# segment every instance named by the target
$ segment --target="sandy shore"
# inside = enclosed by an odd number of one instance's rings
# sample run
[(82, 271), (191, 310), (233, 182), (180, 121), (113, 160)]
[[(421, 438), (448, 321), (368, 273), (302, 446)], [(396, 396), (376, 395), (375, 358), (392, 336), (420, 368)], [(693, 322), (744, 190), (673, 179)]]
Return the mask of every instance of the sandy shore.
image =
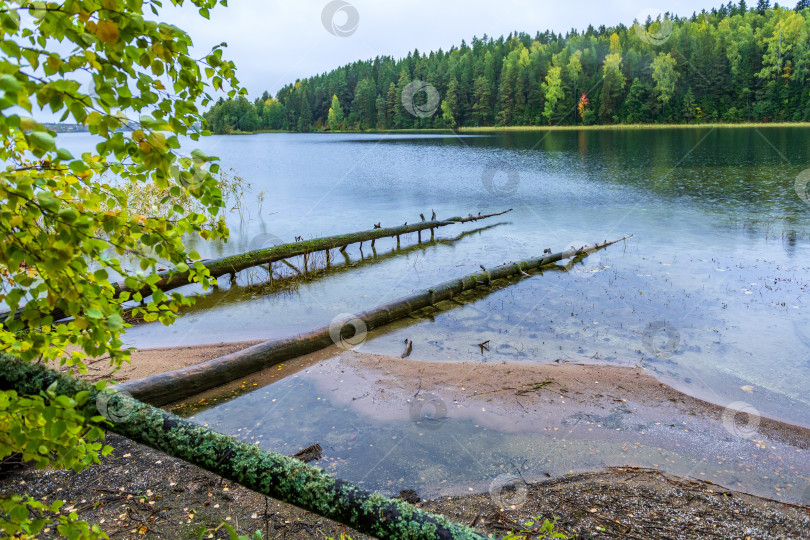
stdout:
[[(745, 468), (775, 467), (775, 478), (783, 469), (795, 478), (805, 478), (810, 430), (764, 418), (744, 419), (741, 426), (730, 420), (724, 408), (677, 392), (637, 368), (574, 364), (474, 364), (413, 361), (331, 348), (275, 366), (209, 392), (205, 396), (232, 395), (291, 376), (307, 378), (336, 405), (348, 407), (374, 421), (419, 421), (423, 422), (472, 421), (505, 433), (548, 432), (569, 443), (580, 436), (623, 447), (628, 436), (653, 446), (683, 448), (697, 456), (746, 458)], [(537, 516), (560, 517), (558, 529), (584, 537), (615, 538), (801, 538), (810, 525), (810, 508), (724, 489), (705, 476), (683, 477), (637, 467), (612, 467), (608, 464), (601, 470), (575, 474), (548, 474), (532, 480), (518, 504), (500, 504), (484, 489), (469, 495), (452, 494), (421, 503), (425, 508), (499, 535)], [(221, 538), (219, 524), (226, 519), (244, 534), (261, 529), (267, 538), (320, 538), (339, 535), (343, 527), (320, 517), (219, 480), (207, 472), (117, 436), (109, 436), (115, 452), (99, 466), (77, 474), (67, 471), (21, 471), (0, 479), (0, 491), (14, 491), (20, 485), (37, 498), (68, 497), (83, 519), (102, 523), (105, 530), (125, 538), (140, 537), (143, 531), (156, 538), (196, 537), (204, 529)], [(182, 367), (230, 353), (253, 343), (223, 343), (214, 345), (135, 351), (131, 363), (113, 376), (121, 382)], [(91, 365), (87, 377), (97, 379), (110, 373), (103, 359)], [(628, 453), (626, 465), (638, 465)], [(354, 539), (366, 537), (347, 529)], [(754, 427), (753, 435), (738, 430)]]
[[(664, 417), (679, 423), (686, 417), (704, 429), (715, 423), (732, 431), (755, 426), (758, 434), (804, 450), (810, 448), (810, 430), (763, 417), (749, 418), (743, 412), (730, 424), (726, 408), (684, 394), (660, 382), (639, 368), (585, 364), (500, 364), (425, 362), (348, 351), (320, 365), (321, 369), (311, 376), (321, 381), (324, 389), (333, 385), (334, 373), (340, 373), (341, 391), (332, 398), (378, 420), (403, 420), (409, 418), (415, 408), (430, 406), (431, 400), (453, 418), (473, 420), (503, 432), (520, 432), (552, 428), (575, 418), (602, 417), (618, 409), (641, 425)], [(401, 406), (402, 401), (410, 404), (407, 409)]]
[[(810, 490), (810, 430), (711, 403), (680, 393), (639, 368), (575, 363), (515, 364), (428, 362), (329, 348), (276, 365), (180, 402), (171, 407), (176, 413), (187, 414), (290, 377), (306, 381), (317, 395), (328, 400), (336, 410), (347, 410), (367, 419), (366, 426), (419, 423), (433, 430), (448, 428), (450, 434), (471, 425), (500, 435), (491, 439), (492, 444), (509, 444), (506, 439), (537, 446), (523, 457), (533, 459), (550, 452), (542, 467), (536, 463), (526, 474), (529, 481), (543, 480), (543, 475), (590, 471), (602, 467), (631, 465), (658, 469), (672, 474), (713, 481), (729, 488), (791, 502), (803, 502)], [(482, 476), (467, 483), (424, 486), (426, 496), (453, 495), (488, 489), (488, 479)], [(133, 363), (140, 363), (144, 375), (161, 369), (165, 354), (183, 355), (184, 351), (157, 349), (133, 354)], [(189, 347), (200, 360), (218, 356), (228, 345)], [(324, 464), (339, 457), (324, 456)]]
[(114, 371), (109, 362), (109, 356), (100, 357), (88, 362), (87, 377), (94, 380), (105, 378), (110, 378), (118, 382), (122, 382), (138, 379), (151, 375), (179, 369), (225, 355), (259, 343), (259, 341), (245, 341), (193, 346), (132, 350), (130, 362), (125, 364), (118, 370)]
[[(378, 421), (408, 421), (415, 408), (425, 408), (427, 415), (437, 406), (456, 419), (469, 419), (502, 431), (515, 432), (543, 429), (570, 422), (572, 416), (597, 418), (619, 408), (641, 423), (666, 417), (672, 421), (700, 421), (694, 428), (731, 431), (753, 429), (760, 435), (799, 449), (810, 450), (810, 430), (764, 417), (749, 417), (744, 413), (730, 415), (726, 408), (682, 393), (660, 382), (640, 368), (572, 363), (532, 364), (501, 364), (429, 362), (329, 348), (271, 367), (176, 404), (180, 409), (201, 399), (239, 394), (250, 388), (265, 386), (297, 372), (306, 371), (307, 378), (319, 385), (335, 404), (349, 405), (356, 411)], [(152, 349), (133, 353), (132, 363), (116, 375), (122, 382), (135, 373), (142, 377), (167, 370), (167, 355), (172, 355), (171, 363), (180, 366), (210, 359), (254, 343), (206, 345), (177, 349)], [(341, 391), (332, 392), (337, 377)]]

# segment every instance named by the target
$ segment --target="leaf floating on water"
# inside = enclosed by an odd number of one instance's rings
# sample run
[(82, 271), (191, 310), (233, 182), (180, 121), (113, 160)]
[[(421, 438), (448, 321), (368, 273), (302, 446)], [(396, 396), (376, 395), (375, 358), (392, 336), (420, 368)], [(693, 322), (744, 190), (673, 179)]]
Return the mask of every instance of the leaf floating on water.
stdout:
[(751, 385), (744, 385), (740, 387), (742, 390), (748, 393), (753, 393), (754, 391), (754, 387)]

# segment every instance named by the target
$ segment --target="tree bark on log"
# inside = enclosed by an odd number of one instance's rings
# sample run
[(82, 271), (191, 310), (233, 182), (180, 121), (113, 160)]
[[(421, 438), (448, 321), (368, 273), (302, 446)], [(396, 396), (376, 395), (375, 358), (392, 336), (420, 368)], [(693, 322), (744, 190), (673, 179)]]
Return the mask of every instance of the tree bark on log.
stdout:
[(618, 239), (567, 250), (542, 257), (504, 264), (480, 274), (475, 274), (447, 281), (424, 291), (412, 294), (354, 315), (346, 320), (336, 320), (330, 325), (305, 333), (286, 338), (270, 340), (231, 354), (180, 369), (124, 383), (116, 387), (129, 393), (142, 401), (158, 406), (166, 405), (261, 370), (272, 365), (337, 344), (349, 349), (356, 332), (365, 332), (382, 326), (418, 310), (445, 300), (451, 300), (454, 296), (477, 287), (490, 284), (492, 280), (505, 278), (568, 258), (586, 256), (595, 251), (630, 237), (630, 235)]
[(0, 355), (0, 390), (14, 390), (21, 395), (39, 395), (54, 384), (56, 394), (73, 397), (80, 392), (89, 392), (83, 411), (86, 417), (104, 416), (113, 422), (101, 427), (202, 468), (257, 492), (294, 505), (346, 525), (377, 538), (411, 540), (484, 540), (485, 536), (468, 527), (454, 523), (444, 516), (427, 513), (405, 502), (388, 498), (332, 476), (295, 458), (261, 450), (257, 445), (239, 442), (230, 437), (141, 402), (113, 388), (97, 391), (94, 385), (48, 369), (41, 365), (22, 362), (6, 355)]
[[(450, 246), (463, 239), (502, 225), (505, 222), (497, 222), (465, 231), (452, 238), (444, 238), (421, 244), (412, 244), (398, 250), (393, 248), (388, 252), (353, 261), (349, 260), (339, 264), (331, 264), (328, 273), (310, 272), (310, 276), (305, 279), (309, 281), (314, 281), (325, 275), (333, 276), (355, 271), (368, 266), (397, 258), (397, 257), (417, 252), (423, 252), (432, 245)], [(198, 296), (194, 306), (195, 311), (200, 312), (240, 299), (249, 286), (237, 285), (231, 288), (219, 289), (208, 294)], [(272, 294), (277, 291), (272, 289), (274, 282), (279, 288), (284, 287), (284, 280), (288, 278), (271, 275), (266, 283), (271, 286), (271, 291), (262, 294)], [(280, 264), (288, 265), (296, 275), (291, 279), (297, 279), (300, 275), (300, 269), (283, 259)], [(133, 323), (133, 319), (124, 319)], [(268, 273), (272, 272), (268, 268)]]
[[(248, 252), (242, 254), (204, 261), (203, 265), (207, 268), (213, 278), (227, 274), (237, 272), (251, 267), (310, 253), (337, 248), (343, 248), (348, 245), (385, 237), (391, 237), (420, 231), (424, 229), (480, 220), (502, 215), (513, 210), (509, 209), (504, 211), (485, 215), (462, 218), (454, 217), (447, 219), (388, 228), (383, 228), (296, 242)], [(189, 284), (188, 273), (177, 273), (173, 275), (168, 271), (157, 273), (161, 280), (155, 285), (163, 291)], [(129, 290), (122, 284), (116, 284), (117, 291)], [(149, 293), (145, 289), (142, 293)]]
[[(458, 223), (465, 223), (502, 215), (513, 210), (509, 209), (504, 211), (480, 216), (454, 217), (446, 219), (387, 228), (382, 228), (279, 245), (269, 248), (250, 251), (236, 255), (202, 261), (203, 266), (207, 268), (212, 277), (216, 278), (229, 273), (235, 277), (235, 273), (250, 268), (301, 255), (306, 256), (310, 253), (338, 248), (343, 252), (350, 244), (387, 237), (396, 237), (398, 247), (400, 235), (420, 231), (424, 229), (442, 227)], [(188, 272), (172, 272), (167, 270), (158, 272), (159, 281), (155, 284), (156, 288), (165, 291), (190, 284)], [(116, 296), (124, 291), (137, 292), (120, 282), (113, 285)], [(51, 312), (54, 322), (66, 317), (61, 309), (57, 308)], [(148, 286), (136, 291), (145, 296), (151, 295), (151, 290)], [(13, 314), (3, 310), (0, 314), (0, 322)], [(16, 320), (20, 317), (23, 309), (19, 309), (13, 315)]]

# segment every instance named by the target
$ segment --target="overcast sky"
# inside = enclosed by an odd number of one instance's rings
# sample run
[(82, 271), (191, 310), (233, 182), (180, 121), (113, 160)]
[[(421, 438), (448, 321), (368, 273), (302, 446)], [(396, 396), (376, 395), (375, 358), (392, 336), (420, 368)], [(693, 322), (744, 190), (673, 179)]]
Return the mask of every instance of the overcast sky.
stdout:
[[(207, 21), (188, 8), (164, 8), (161, 18), (184, 29), (191, 35), (200, 54), (218, 42), (229, 43), (224, 55), (236, 62), (239, 79), (253, 98), (267, 90), (274, 94), (284, 85), (295, 80), (324, 72), (353, 61), (383, 55), (400, 58), (416, 48), (421, 52), (449, 48), (464, 39), (469, 43), (472, 37), (486, 34), (496, 38), (515, 30), (531, 34), (548, 29), (564, 34), (571, 28), (584, 29), (590, 24), (607, 26), (623, 23), (629, 26), (635, 18), (646, 19), (646, 14), (667, 11), (683, 16), (720, 4), (719, 0), (674, 0), (665, 3), (646, 0), (551, 1), (507, 0), (490, 1), (432, 0), (285, 0), (230, 0), (227, 9), (220, 6), (211, 11), (211, 20)], [(330, 18), (328, 7), (335, 14)]]

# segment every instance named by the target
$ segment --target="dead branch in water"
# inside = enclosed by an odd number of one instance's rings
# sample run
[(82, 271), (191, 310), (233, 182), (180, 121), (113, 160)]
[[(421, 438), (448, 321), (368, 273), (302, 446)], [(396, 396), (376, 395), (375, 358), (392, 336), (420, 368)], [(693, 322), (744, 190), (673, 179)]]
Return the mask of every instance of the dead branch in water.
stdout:
[(583, 257), (595, 251), (630, 237), (631, 235), (609, 242), (604, 242), (578, 248), (572, 247), (564, 251), (542, 257), (504, 264), (486, 271), (486, 281), (482, 281), (480, 275), (473, 274), (452, 280), (351, 316), (345, 320), (334, 320), (331, 325), (291, 337), (267, 341), (228, 355), (173, 371), (154, 375), (122, 384), (117, 387), (145, 402), (160, 406), (177, 401), (250, 374), (275, 364), (337, 344), (349, 348), (358, 337), (363, 338), (366, 332), (407, 316), (411, 313), (481, 286), (489, 286), (492, 281), (522, 274), (526, 270), (538, 268), (568, 258)]

